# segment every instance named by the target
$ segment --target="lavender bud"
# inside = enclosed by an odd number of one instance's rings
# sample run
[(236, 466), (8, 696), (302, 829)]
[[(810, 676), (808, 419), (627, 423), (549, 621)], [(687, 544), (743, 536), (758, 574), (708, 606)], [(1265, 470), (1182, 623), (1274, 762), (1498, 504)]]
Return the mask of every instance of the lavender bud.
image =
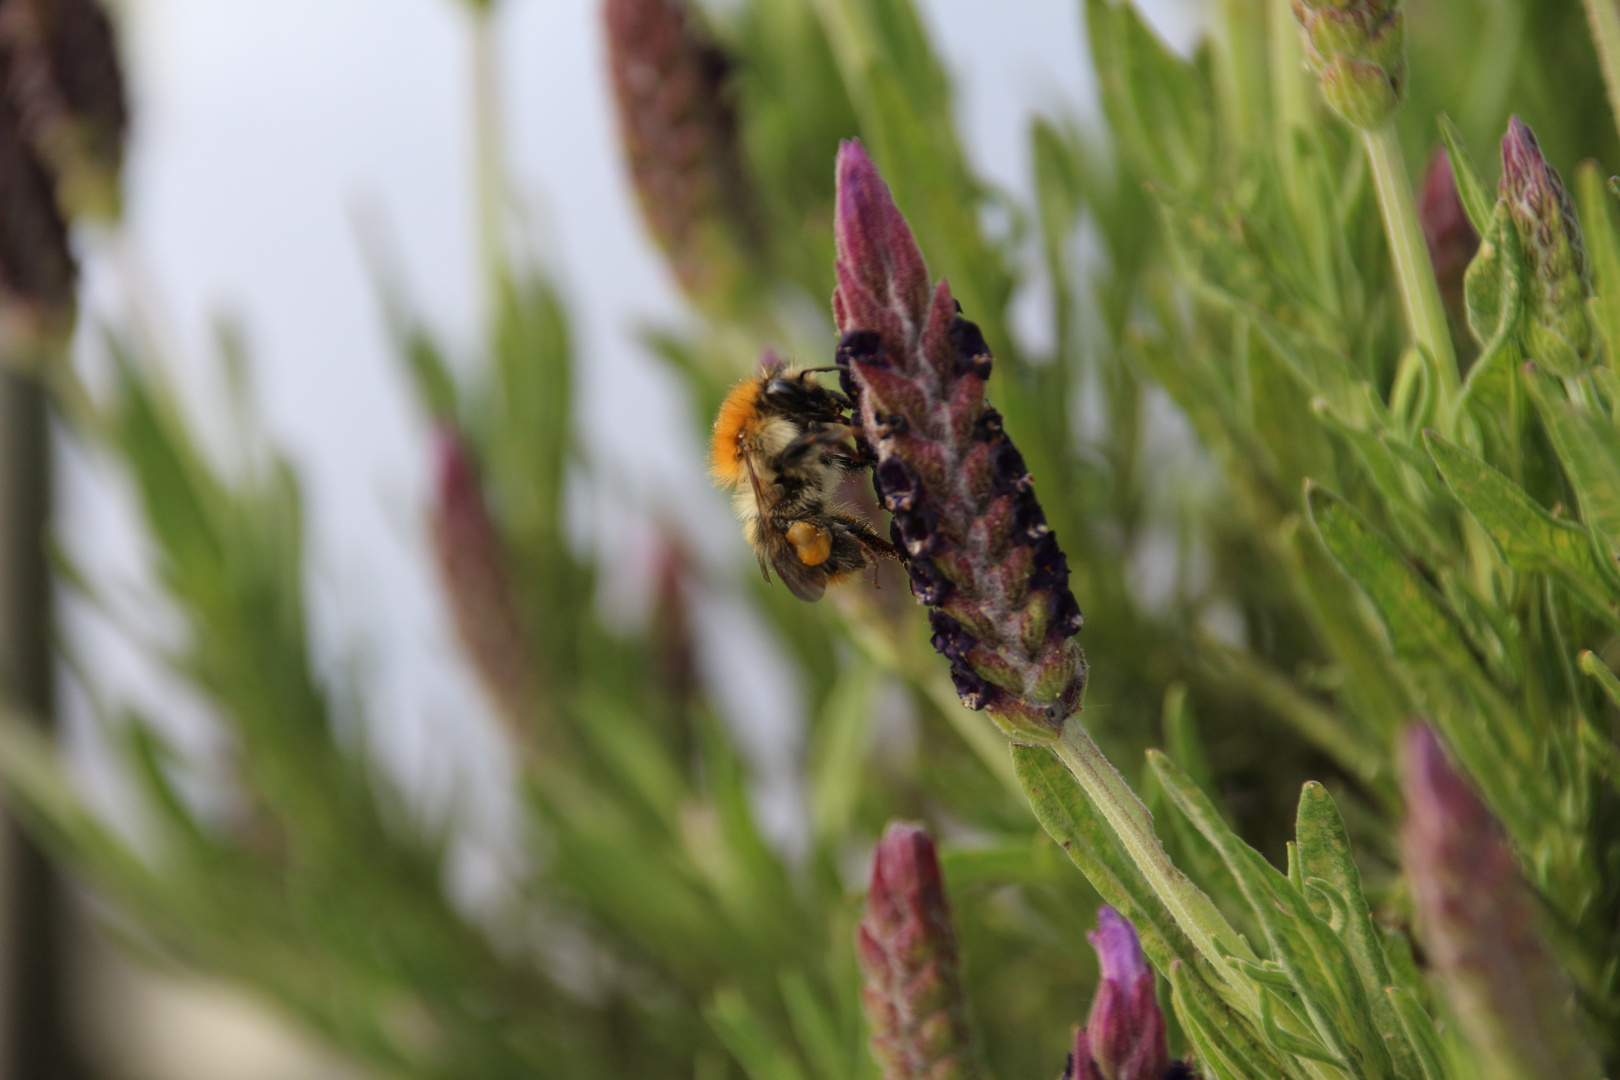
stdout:
[(948, 615), (955, 630), (944, 634), (934, 619), (934, 647), (952, 661), (952, 677), (965, 706), (985, 709), (1008, 736), (1031, 742), (1050, 742), (1080, 705), (1087, 667), (1073, 636), (1080, 627), (1079, 608), (1068, 587), (1068, 566), (1039, 506), (1025, 462), (984, 397), (992, 357), (979, 328), (962, 317), (945, 281), (933, 287), (916, 241), (876, 168), (858, 141), (843, 144), (837, 165), (835, 320), (843, 337), (836, 359), (877, 460), (873, 483), (893, 513), (896, 544), (911, 557), (912, 592), (919, 601)]
[(436, 497), (431, 513), (431, 535), (441, 582), (460, 643), (501, 716), (521, 739), (528, 739), (536, 702), (534, 655), (513, 598), (505, 553), (484, 498), (477, 468), (458, 432), (443, 426), (436, 434)]
[(1561, 376), (1576, 375), (1588, 368), (1596, 357), (1597, 340), (1585, 306), (1592, 293), (1591, 277), (1573, 204), (1557, 172), (1547, 163), (1531, 130), (1513, 115), (1502, 143), (1503, 174), (1499, 187), (1499, 209), (1506, 212), (1518, 234), (1525, 265), (1527, 308), (1522, 330), (1525, 353), (1547, 369)]
[(1325, 98), (1344, 120), (1358, 128), (1371, 129), (1381, 126), (1395, 113), (1404, 98), (1406, 71), (1404, 44), (1404, 14), (1397, 0), (1292, 0), (1292, 10), (1302, 29), (1307, 64), (1318, 77)]
[(686, 0), (606, 0), (603, 7), (611, 75), (622, 142), (633, 187), (649, 231), (665, 255), (682, 290), (699, 306), (720, 311), (735, 310), (750, 285), (749, 265), (757, 256), (761, 239), (739, 147), (735, 109), (728, 91), (729, 60), (707, 37)]
[(0, 0), (0, 53), (4, 54), (6, 92), (16, 105), (25, 134), (53, 177), (56, 197), (64, 214), (115, 217), (118, 210), (118, 184), (129, 120), (112, 24), (95, 0)]
[(1401, 834), (1401, 849), (1423, 943), (1460, 1028), (1476, 1051), (1475, 1058), (1489, 1080), (1525, 1080), (1549, 1077), (1596, 1080), (1602, 1071), (1576, 1016), (1573, 988), (1538, 930), (1536, 902), (1522, 878), (1505, 836), (1486, 805), (1449, 763), (1437, 739), (1427, 727), (1416, 726), (1405, 735), (1402, 780), (1408, 816)]
[(1098, 929), (1087, 936), (1099, 956), (1101, 976), (1085, 1028), (1076, 1028), (1074, 1049), (1066, 1075), (1073, 1080), (1168, 1080), (1192, 1075), (1186, 1063), (1171, 1061), (1167, 1048), (1165, 1020), (1156, 1002), (1154, 976), (1143, 954), (1133, 925), (1106, 904), (1098, 912)]
[(874, 853), (870, 887), (857, 936), (857, 954), (865, 979), (861, 1000), (872, 1032), (872, 1050), (883, 1071), (884, 1080), (966, 1080), (981, 1075), (972, 1052), (960, 977), (956, 942), (933, 840), (922, 827), (898, 822), (890, 824)]

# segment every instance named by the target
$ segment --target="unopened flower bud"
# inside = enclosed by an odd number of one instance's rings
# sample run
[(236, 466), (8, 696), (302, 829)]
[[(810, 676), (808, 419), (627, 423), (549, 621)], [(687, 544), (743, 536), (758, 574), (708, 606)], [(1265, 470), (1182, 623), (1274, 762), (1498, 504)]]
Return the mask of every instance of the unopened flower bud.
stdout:
[(459, 433), (445, 426), (436, 433), (436, 496), (430, 519), (433, 546), (452, 621), (461, 644), (497, 710), (520, 740), (530, 739), (536, 698), (534, 655), (514, 600), (505, 552), (486, 503), (478, 469)]
[(1558, 376), (1576, 375), (1588, 368), (1596, 357), (1597, 339), (1585, 307), (1593, 289), (1581, 233), (1572, 202), (1557, 172), (1547, 163), (1531, 130), (1513, 115), (1502, 143), (1503, 174), (1499, 186), (1499, 203), (1516, 229), (1524, 262), (1526, 313), (1521, 329), (1524, 349), (1529, 357)]
[(1156, 1001), (1154, 975), (1145, 958), (1132, 924), (1107, 905), (1098, 912), (1098, 929), (1087, 935), (1100, 960), (1101, 976), (1086, 1026), (1076, 1030), (1074, 1049), (1066, 1075), (1071, 1080), (1169, 1080), (1193, 1075), (1184, 1062), (1172, 1061), (1167, 1050), (1165, 1019)]
[(1404, 15), (1398, 0), (1292, 0), (1292, 9), (1303, 31), (1305, 57), (1310, 68), (1318, 77), (1324, 96), (1332, 107), (1349, 123), (1365, 130), (1379, 127), (1395, 113), (1404, 98), (1406, 75), (1404, 39)]
[(872, 1049), (886, 1080), (969, 1080), (980, 1075), (972, 1050), (959, 974), (957, 947), (933, 840), (922, 827), (898, 822), (890, 824), (874, 853), (870, 886), (857, 937), (858, 960), (866, 980), (861, 999), (872, 1033)]
[(1551, 1077), (1570, 1080), (1597, 1080), (1603, 1071), (1580, 1026), (1572, 986), (1537, 927), (1537, 907), (1497, 821), (1468, 783), (1452, 768), (1432, 731), (1419, 725), (1406, 734), (1402, 785), (1408, 814), (1401, 836), (1402, 858), (1417, 915), (1420, 936), (1461, 1031), (1474, 1047), (1476, 1060), (1488, 1080), (1527, 1080)]
[(728, 87), (730, 60), (705, 34), (687, 0), (605, 0), (604, 13), (609, 60), (621, 138), (633, 186), (648, 230), (664, 253), (681, 288), (696, 304), (709, 309), (732, 310), (749, 287), (749, 265), (757, 256), (761, 238), (741, 156), (735, 111)]
[(929, 607), (933, 646), (950, 661), (952, 679), (965, 706), (986, 710), (1008, 736), (1031, 742), (1050, 742), (1060, 734), (1064, 721), (1079, 709), (1087, 670), (1075, 636), (1084, 621), (1069, 586), (1067, 560), (1046, 521), (1023, 459), (985, 395), (992, 356), (979, 327), (963, 318), (945, 280), (932, 287), (921, 251), (876, 167), (858, 142), (846, 142), (837, 164), (835, 321), (843, 337), (835, 359), (855, 400), (862, 434), (877, 454), (874, 485), (879, 499), (893, 515), (895, 544), (907, 555), (913, 595)]
[(18, 110), (24, 131), (52, 175), (60, 208), (67, 215), (117, 216), (118, 181), (127, 133), (128, 115), (113, 28), (97, 0), (0, 0), (0, 52), (3, 56), (5, 88)]

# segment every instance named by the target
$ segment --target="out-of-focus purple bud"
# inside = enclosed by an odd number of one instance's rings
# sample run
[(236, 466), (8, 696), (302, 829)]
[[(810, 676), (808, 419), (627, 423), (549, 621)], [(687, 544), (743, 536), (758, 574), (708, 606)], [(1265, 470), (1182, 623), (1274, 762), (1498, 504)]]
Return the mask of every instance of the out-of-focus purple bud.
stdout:
[(858, 141), (843, 144), (837, 162), (835, 323), (843, 336), (835, 358), (860, 420), (861, 435), (875, 450), (874, 486), (893, 519), (895, 544), (908, 556), (913, 595), (932, 609), (933, 646), (950, 661), (952, 680), (964, 705), (987, 711), (1004, 733), (1026, 742), (1051, 742), (1080, 704), (1087, 670), (1075, 636), (1083, 621), (1069, 586), (1069, 567), (1038, 503), (1026, 464), (984, 394), (992, 360), (979, 327), (963, 318), (946, 282), (932, 286), (921, 251), (878, 170)]
[(957, 947), (934, 844), (925, 828), (897, 821), (889, 825), (875, 851), (865, 911), (857, 933), (857, 955), (866, 980), (861, 999), (872, 1033), (872, 1051), (883, 1070), (884, 1080), (970, 1080), (981, 1075), (972, 1048), (960, 980)]
[(505, 552), (486, 503), (478, 469), (458, 431), (443, 426), (435, 433), (436, 491), (431, 516), (431, 535), (440, 577), (458, 639), (495, 706), (522, 746), (532, 741), (537, 677), (533, 651), (514, 601)]
[(1073, 1080), (1161, 1080), (1191, 1075), (1184, 1063), (1171, 1061), (1167, 1048), (1165, 1021), (1156, 1001), (1154, 975), (1145, 958), (1133, 925), (1110, 906), (1099, 909), (1097, 930), (1087, 936), (1099, 956), (1101, 976), (1086, 1026), (1076, 1030), (1074, 1048), (1067, 1075)]
[(707, 36), (687, 0), (605, 0), (603, 9), (611, 75), (622, 142), (634, 190), (651, 235), (663, 251), (681, 288), (697, 305), (712, 310), (733, 310), (750, 287), (750, 265), (758, 259), (761, 243), (755, 207), (740, 151), (735, 111), (728, 87), (730, 60)]
[[(70, 335), (75, 313), (76, 265), (68, 245), (66, 225), (57, 204), (52, 178), (25, 132), (17, 106), (9, 95), (0, 94), (0, 207), (5, 207), (0, 216), (0, 359), (17, 364), (36, 364)], [(0, 86), (5, 76), (5, 52), (0, 49)]]
[(1424, 725), (1408, 731), (1403, 749), (1403, 789), (1408, 814), (1401, 836), (1402, 859), (1414, 902), (1421, 939), (1459, 1027), (1473, 1047), (1482, 1074), (1493, 1080), (1522, 1080), (1555, 1077), (1565, 1080), (1597, 1080), (1603, 1071), (1577, 1016), (1573, 987), (1538, 929), (1536, 904), (1497, 821), (1469, 784), (1453, 769), (1435, 735)]
[(1418, 199), (1419, 218), (1442, 299), (1449, 313), (1460, 313), (1462, 309), (1464, 275), (1479, 247), (1480, 239), (1463, 207), (1447, 152), (1443, 147), (1436, 149), (1428, 164)]
[(14, 101), (26, 135), (52, 175), (59, 204), (64, 214), (112, 217), (118, 213), (118, 182), (127, 134), (128, 114), (113, 27), (97, 0), (0, 0), (0, 51), (6, 94)]

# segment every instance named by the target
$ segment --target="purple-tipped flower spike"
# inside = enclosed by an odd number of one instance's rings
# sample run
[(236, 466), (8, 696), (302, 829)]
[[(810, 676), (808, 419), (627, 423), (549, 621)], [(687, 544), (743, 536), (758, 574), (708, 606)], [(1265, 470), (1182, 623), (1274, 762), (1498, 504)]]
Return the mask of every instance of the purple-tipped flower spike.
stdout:
[(0, 4), (0, 52), (4, 57), (6, 88), (16, 105), (25, 132), (53, 176), (59, 205), (65, 214), (114, 217), (118, 209), (118, 181), (127, 133), (128, 115), (113, 27), (96, 0), (3, 0)]
[(1601, 1074), (1600, 1063), (1583, 1035), (1576, 1013), (1573, 988), (1537, 928), (1537, 907), (1497, 821), (1468, 783), (1453, 769), (1433, 732), (1419, 725), (1405, 735), (1402, 784), (1408, 814), (1401, 836), (1402, 857), (1416, 911), (1421, 938), (1460, 1028), (1473, 1047), (1483, 1074), (1493, 1080), (1526, 1080), (1553, 1077), (1570, 1080), (1596, 1080)]
[(758, 246), (758, 233), (739, 148), (735, 110), (727, 87), (730, 62), (703, 31), (687, 0), (605, 0), (603, 9), (611, 75), (622, 142), (633, 186), (648, 229), (666, 256), (682, 290), (699, 306), (724, 310), (734, 306), (748, 279), (748, 257)]
[(1592, 293), (1592, 282), (1574, 206), (1557, 172), (1547, 163), (1531, 130), (1514, 115), (1502, 142), (1503, 173), (1499, 187), (1499, 207), (1505, 210), (1516, 230), (1523, 253), (1527, 304), (1522, 331), (1524, 348), (1529, 357), (1559, 376), (1575, 375), (1589, 367), (1596, 357), (1597, 340), (1585, 306)]
[(1098, 914), (1098, 929), (1087, 936), (1100, 957), (1101, 977), (1085, 1028), (1076, 1029), (1074, 1049), (1066, 1075), (1071, 1080), (1168, 1080), (1192, 1075), (1185, 1063), (1171, 1060), (1167, 1049), (1165, 1019), (1156, 1002), (1154, 976), (1144, 956), (1133, 925), (1110, 906), (1101, 907)]
[(1004, 732), (1020, 741), (1051, 742), (1080, 705), (1087, 670), (1075, 636), (1084, 621), (1068, 584), (1068, 565), (1037, 500), (1023, 459), (984, 396), (993, 357), (978, 327), (962, 317), (945, 280), (932, 286), (921, 251), (876, 167), (858, 141), (844, 142), (837, 162), (835, 321), (842, 336), (837, 356), (845, 390), (856, 399), (862, 439), (875, 451), (874, 485), (880, 502), (893, 514), (892, 537), (907, 556), (913, 594), (931, 609), (932, 645), (950, 661), (953, 681), (965, 706), (987, 710)]
[(1375, 129), (1389, 120), (1404, 99), (1406, 71), (1404, 44), (1404, 15), (1398, 0), (1292, 0), (1292, 11), (1302, 27), (1307, 64), (1318, 77), (1325, 99), (1348, 123), (1363, 129)]
[(872, 1033), (872, 1050), (883, 1071), (884, 1080), (970, 1080), (981, 1075), (973, 1054), (959, 975), (957, 947), (934, 844), (925, 828), (897, 821), (889, 825), (875, 851), (865, 911), (857, 933), (857, 956), (866, 980), (861, 999)]
[(523, 746), (531, 739), (537, 689), (534, 655), (513, 598), (505, 553), (485, 500), (478, 469), (458, 431), (442, 426), (436, 434), (436, 492), (431, 514), (431, 536), (441, 581), (459, 641), (499, 713)]

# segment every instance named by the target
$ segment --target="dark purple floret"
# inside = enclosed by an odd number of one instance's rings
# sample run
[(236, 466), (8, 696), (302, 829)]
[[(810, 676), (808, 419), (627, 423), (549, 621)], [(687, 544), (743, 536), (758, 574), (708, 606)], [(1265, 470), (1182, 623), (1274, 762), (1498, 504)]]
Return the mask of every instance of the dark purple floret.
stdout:
[(909, 511), (913, 509), (919, 488), (916, 475), (903, 461), (892, 457), (882, 461), (874, 471), (874, 485), (879, 496), (886, 508), (893, 512)]
[(902, 511), (895, 514), (904, 548), (913, 557), (931, 554), (938, 550), (941, 542), (938, 527), (939, 513), (928, 506), (919, 506), (907, 511)]
[(936, 609), (929, 612), (929, 624), (933, 632), (931, 642), (936, 651), (954, 662), (962, 659), (978, 642), (956, 619)]
[(1050, 533), (1043, 510), (1030, 492), (1025, 492), (1016, 509), (1014, 521), (1015, 531), (1023, 538), (1031, 542), (1039, 540)]
[(954, 584), (936, 569), (932, 563), (925, 559), (912, 559), (909, 564), (910, 581), (913, 594), (921, 603), (931, 606), (942, 604), (954, 590)]
[(992, 359), (990, 350), (979, 327), (974, 323), (958, 315), (953, 318), (949, 333), (955, 356), (955, 374), (959, 377), (971, 374), (986, 381), (991, 373)]
[(993, 463), (995, 480), (1002, 491), (1021, 491), (1031, 487), (1032, 481), (1022, 455), (1010, 441), (1003, 441), (993, 452)]
[(987, 406), (975, 421), (974, 433), (976, 437), (981, 441), (988, 443), (998, 442), (1005, 435), (1002, 418), (998, 411), (992, 407)]
[(963, 661), (953, 661), (950, 670), (952, 681), (958, 695), (964, 706), (975, 711), (981, 710), (991, 703), (997, 690), (974, 671)]
[(1055, 594), (1053, 605), (1053, 623), (1061, 635), (1068, 636), (1076, 633), (1084, 626), (1084, 619), (1077, 602), (1071, 592), (1063, 591)]

